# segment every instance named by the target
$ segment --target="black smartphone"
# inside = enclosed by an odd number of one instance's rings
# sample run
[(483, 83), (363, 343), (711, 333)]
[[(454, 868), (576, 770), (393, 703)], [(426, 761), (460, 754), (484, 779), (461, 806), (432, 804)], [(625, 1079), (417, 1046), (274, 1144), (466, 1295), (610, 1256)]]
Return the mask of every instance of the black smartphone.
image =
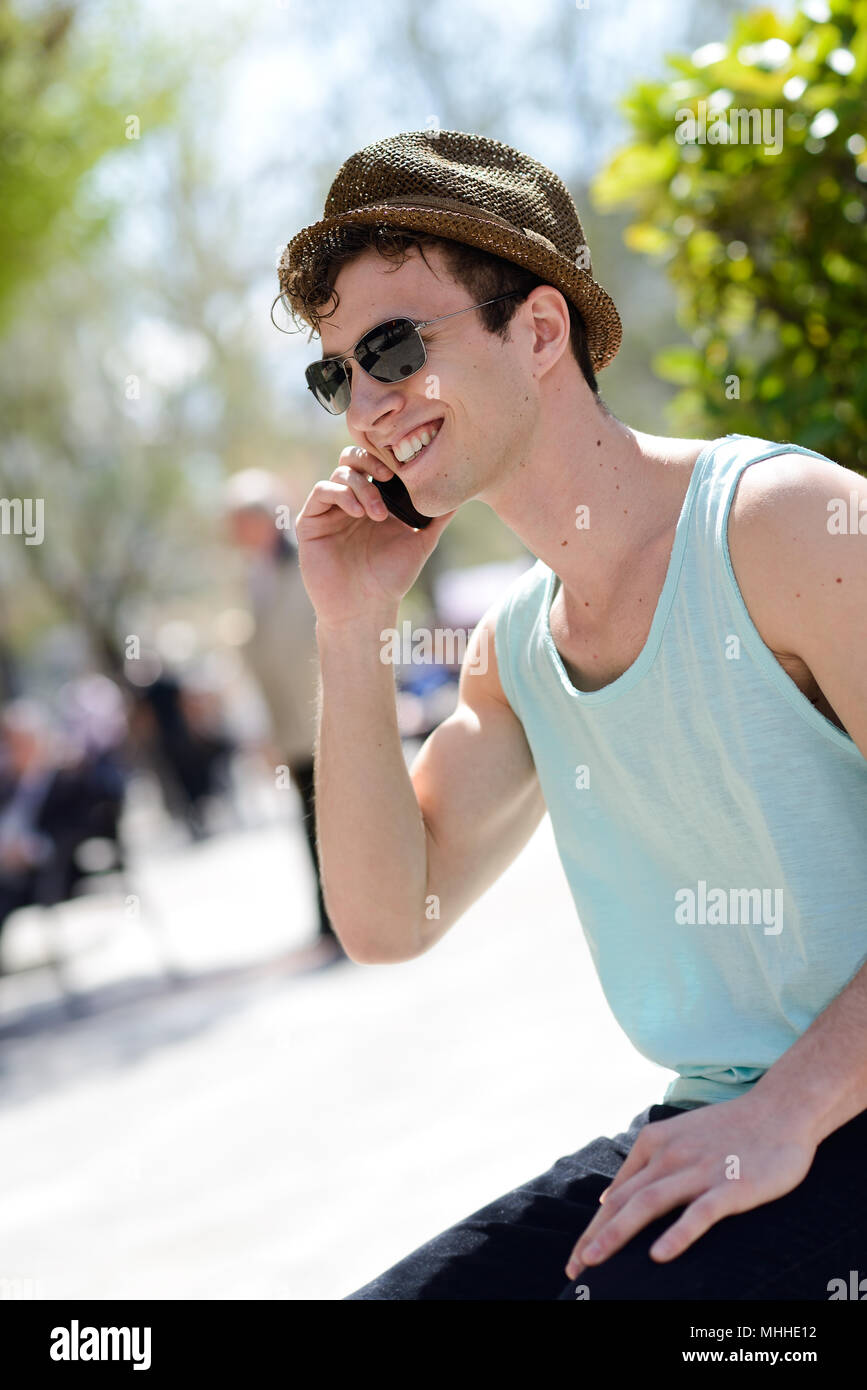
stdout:
[(421, 513), (413, 505), (408, 490), (402, 480), (395, 475), (386, 481), (371, 478), (381, 495), (389, 511), (401, 521), (412, 528), (423, 529), (434, 519)]

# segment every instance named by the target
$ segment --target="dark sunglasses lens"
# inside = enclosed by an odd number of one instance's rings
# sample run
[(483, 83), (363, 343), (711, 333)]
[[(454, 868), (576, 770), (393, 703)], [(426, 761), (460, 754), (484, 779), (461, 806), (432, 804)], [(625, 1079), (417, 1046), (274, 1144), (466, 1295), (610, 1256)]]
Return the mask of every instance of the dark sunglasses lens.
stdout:
[(350, 402), (350, 387), (346, 373), (341, 363), (334, 360), (311, 364), (306, 370), (306, 378), (309, 388), (323, 407), (330, 412), (335, 414), (345, 412)]
[(406, 319), (397, 319), (378, 326), (363, 337), (356, 350), (356, 357), (360, 366), (371, 376), (378, 381), (389, 383), (397, 382), (419, 370), (425, 361), (425, 350), (421, 339), (413, 323)]

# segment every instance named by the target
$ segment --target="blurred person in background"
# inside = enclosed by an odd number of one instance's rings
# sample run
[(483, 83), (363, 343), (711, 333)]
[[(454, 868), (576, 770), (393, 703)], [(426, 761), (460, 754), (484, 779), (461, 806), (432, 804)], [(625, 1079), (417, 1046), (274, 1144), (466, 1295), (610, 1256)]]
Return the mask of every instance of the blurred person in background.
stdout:
[(90, 673), (67, 682), (59, 689), (57, 701), (60, 711), (60, 719), (66, 741), (78, 760), (86, 762), (96, 785), (101, 784), (108, 799), (122, 801), (128, 770), (127, 742), (129, 730), (124, 695), (115, 681), (100, 673)]
[[(118, 684), (103, 673), (88, 673), (66, 682), (59, 690), (56, 703), (59, 711), (59, 725), (67, 763), (77, 768), (77, 778), (88, 803), (84, 823), (79, 829), (69, 828), (74, 842), (80, 830), (86, 838), (105, 840), (111, 851), (110, 862), (113, 870), (123, 870), (125, 864), (120, 822), (130, 770), (128, 741), (129, 735), (126, 701)], [(72, 852), (62, 896), (67, 897), (85, 872)]]
[(337, 958), (345, 955), (329, 919), (322, 890), (317, 844), (314, 798), (314, 751), (319, 673), (314, 611), (304, 588), (297, 559), (297, 544), (290, 526), (279, 524), (289, 513), (279, 478), (263, 470), (247, 469), (232, 476), (226, 484), (224, 500), (227, 525), (232, 541), (247, 557), (248, 597), (255, 628), (244, 648), (245, 657), (264, 698), (268, 710), (276, 752), (282, 764), (287, 768), (302, 801), (304, 829), (316, 885), (318, 920), (316, 947)]
[(230, 794), (229, 761), (236, 745), (223, 728), (222, 715), (215, 692), (186, 682), (159, 667), (135, 692), (137, 703), (132, 727), (138, 745), (157, 778), (168, 814), (183, 822), (194, 842), (206, 838), (209, 833), (206, 809), (209, 798)]
[(116, 839), (125, 785), (119, 767), (106, 761), (104, 755), (64, 737), (46, 709), (36, 700), (20, 698), (6, 705), (0, 714), (0, 933), (9, 916), (17, 909), (36, 904), (48, 906), (68, 899), (85, 873), (75, 857), (86, 840)]
[(33, 701), (19, 699), (7, 705), (0, 716), (0, 932), (11, 912), (34, 902), (39, 873), (52, 857), (54, 845), (46, 823), (56, 775), (52, 731), (44, 711)]

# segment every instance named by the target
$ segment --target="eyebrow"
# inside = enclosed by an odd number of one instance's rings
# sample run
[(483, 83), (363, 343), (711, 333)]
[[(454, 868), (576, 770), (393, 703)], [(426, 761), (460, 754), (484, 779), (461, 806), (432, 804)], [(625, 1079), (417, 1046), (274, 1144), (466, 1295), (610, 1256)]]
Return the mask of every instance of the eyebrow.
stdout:
[[(407, 319), (415, 324), (423, 321), (407, 313), (396, 313), (374, 323), (362, 333), (353, 345), (353, 349), (365, 335), (381, 325), (397, 319)], [(349, 356), (350, 348), (326, 354), (323, 349), (319, 360), (324, 361)]]
[[(379, 325), (374, 323), (371, 328), (365, 329), (353, 345), (352, 349), (344, 349), (326, 354), (323, 349), (320, 360), (324, 361), (348, 356), (363, 336), (373, 328)], [(386, 322), (389, 320), (382, 320), (379, 322)]]

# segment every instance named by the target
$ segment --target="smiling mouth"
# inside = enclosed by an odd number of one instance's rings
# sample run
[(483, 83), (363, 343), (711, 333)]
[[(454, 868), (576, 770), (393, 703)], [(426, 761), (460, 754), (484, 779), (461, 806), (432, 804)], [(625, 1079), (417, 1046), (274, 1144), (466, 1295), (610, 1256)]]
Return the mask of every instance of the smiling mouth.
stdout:
[(393, 447), (389, 446), (389, 451), (394, 458), (399, 468), (404, 469), (432, 447), (445, 421), (441, 419), (434, 423), (433, 432), (425, 426), (420, 430), (413, 432), (413, 437), (421, 438), (421, 435), (427, 433), (430, 437), (428, 443), (421, 442), (420, 446), (415, 452), (401, 459), (396, 453)]

